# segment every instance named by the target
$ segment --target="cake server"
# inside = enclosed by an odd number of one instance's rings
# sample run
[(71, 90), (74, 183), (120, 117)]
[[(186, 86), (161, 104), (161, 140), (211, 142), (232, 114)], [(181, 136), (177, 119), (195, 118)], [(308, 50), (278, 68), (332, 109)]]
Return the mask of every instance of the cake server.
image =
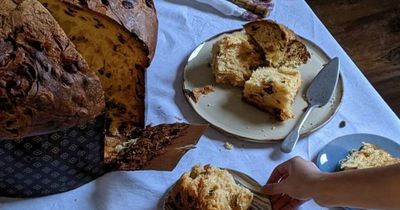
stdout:
[(331, 99), (338, 81), (339, 73), (339, 60), (336, 56), (326, 64), (313, 80), (307, 90), (306, 95), (308, 106), (305, 112), (290, 133), (285, 138), (281, 145), (281, 151), (287, 153), (291, 152), (295, 146), (299, 138), (301, 128), (303, 124), (313, 109), (317, 107), (321, 107), (327, 104)]

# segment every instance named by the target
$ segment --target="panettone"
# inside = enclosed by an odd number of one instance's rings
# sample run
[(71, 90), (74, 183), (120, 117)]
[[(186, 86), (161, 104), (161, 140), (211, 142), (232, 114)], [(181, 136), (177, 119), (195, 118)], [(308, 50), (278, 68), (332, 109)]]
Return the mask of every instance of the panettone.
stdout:
[(197, 165), (192, 168), (192, 170), (183, 174), (171, 191), (167, 201), (169, 205), (174, 207), (174, 209), (179, 210), (246, 210), (250, 208), (253, 198), (253, 193), (249, 190), (237, 184), (236, 183), (233, 177), (228, 171), (208, 165), (203, 166)]
[(266, 60), (269, 66), (277, 67), (284, 66), (296, 68), (302, 64), (306, 63), (310, 56), (309, 52), (308, 52), (306, 47), (300, 38), (291, 30), (285, 26), (277, 23), (271, 20), (260, 20), (258, 21), (250, 22), (244, 26), (246, 31), (255, 41), (263, 50), (265, 55)]
[[(135, 129), (144, 127), (144, 78), (145, 70), (149, 63), (148, 54), (148, 50), (140, 39), (126, 28), (109, 17), (89, 8), (89, 5), (95, 5), (95, 1), (87, 1), (83, 4), (71, 2), (64, 2), (57, 0), (39, 0), (52, 14), (79, 51), (88, 63), (91, 70), (99, 77), (105, 93), (108, 126), (107, 131), (107, 136), (123, 138), (130, 136)], [(123, 1), (108, 1), (108, 5), (102, 4), (104, 9), (108, 8), (111, 11), (119, 5), (123, 7)], [(125, 9), (120, 11), (121, 14), (130, 15), (131, 11)], [(132, 8), (136, 6), (132, 4)]]
[(284, 67), (277, 68), (269, 67), (260, 67), (254, 72), (249, 80), (245, 82), (243, 93), (243, 99), (259, 108), (272, 114), (276, 118), (283, 121), (294, 117), (291, 106), (301, 84), (301, 74), (295, 69)]
[[(75, 188), (101, 175), (106, 167), (109, 170), (133, 170), (145, 168), (171, 170), (187, 150), (192, 148), (206, 127), (179, 123), (144, 127), (145, 71), (153, 57), (157, 38), (157, 24), (156, 12), (152, 0), (123, 1), (115, 0), (0, 0), (0, 139), (3, 143), (0, 149), (6, 169), (0, 168), (0, 195), (19, 196), (37, 196), (60, 192)], [(38, 177), (37, 182), (50, 184), (54, 187), (45, 190), (25, 183), (32, 177), (25, 173), (26, 165), (29, 165), (29, 173)], [(51, 182), (43, 181), (57, 173), (62, 179), (51, 178)], [(16, 182), (5, 182), (5, 180), (14, 180), (15, 173), (19, 174)], [(61, 175), (65, 170), (69, 170), (67, 175)]]
[(368, 143), (363, 143), (363, 146), (359, 150), (351, 152), (345, 159), (340, 162), (340, 169), (344, 170), (359, 169), (369, 168), (376, 167), (385, 166), (395, 164), (400, 164), (400, 158), (393, 157), (393, 156), (384, 150), (380, 148), (376, 145)]
[(52, 132), (64, 128), (71, 127), (80, 123), (93, 119), (104, 111), (104, 97), (102, 88), (98, 78), (89, 68), (86, 62), (77, 51), (72, 43), (51, 15), (40, 3), (35, 0), (14, 1), (10, 0), (0, 0), (0, 9), (0, 139), (17, 139), (27, 136), (37, 135)]
[(252, 73), (252, 70), (256, 69), (261, 63), (262, 59), (261, 53), (257, 52), (256, 46), (252, 42), (246, 32), (243, 30), (235, 33), (225, 35), (223, 38), (213, 45), (212, 54), (212, 61), (211, 65), (215, 79), (217, 83), (225, 83), (230, 84), (234, 86), (244, 86), (245, 81), (249, 79)]

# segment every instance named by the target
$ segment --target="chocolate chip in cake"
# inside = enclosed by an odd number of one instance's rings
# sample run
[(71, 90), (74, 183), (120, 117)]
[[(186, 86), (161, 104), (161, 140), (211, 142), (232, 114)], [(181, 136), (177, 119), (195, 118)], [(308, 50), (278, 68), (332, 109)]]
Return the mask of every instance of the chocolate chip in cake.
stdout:
[(64, 63), (63, 66), (66, 72), (67, 71), (69, 73), (77, 73), (78, 71), (78, 70), (75, 64), (71, 63)]
[(105, 75), (107, 78), (111, 78), (112, 75), (111, 72), (106, 72)]
[(62, 75), (61, 76), (61, 80), (65, 85), (70, 86), (72, 83), (73, 85), (73, 81), (72, 78), (68, 75), (70, 74), (64, 74)]
[(104, 24), (98, 19), (97, 18), (93, 18), (94, 21), (96, 22), (94, 26), (97, 28), (105, 28)]
[(79, 4), (85, 6), (87, 6), (87, 1), (85, 0), (79, 0)]
[(73, 12), (72, 12), (68, 10), (64, 10), (64, 13), (72, 17), (74, 17), (74, 16)]
[(121, 44), (125, 44), (126, 42), (125, 38), (121, 35), (123, 34), (119, 34), (118, 37), (118, 39)]
[(101, 0), (102, 4), (106, 5), (107, 7), (109, 4), (108, 0)]
[(97, 70), (98, 71), (100, 75), (104, 75), (105, 71), (105, 68), (103, 67)]
[(41, 42), (36, 40), (32, 40), (28, 41), (28, 44), (34, 48), (35, 49), (41, 52), (45, 49), (44, 48)]
[(123, 7), (126, 9), (133, 9), (133, 3), (127, 0), (123, 0), (122, 3)]
[(273, 94), (274, 92), (273, 87), (271, 85), (267, 85), (266, 88), (265, 86), (263, 90), (268, 94)]
[(153, 8), (153, 1), (151, 0), (145, 0), (146, 6), (150, 8)]

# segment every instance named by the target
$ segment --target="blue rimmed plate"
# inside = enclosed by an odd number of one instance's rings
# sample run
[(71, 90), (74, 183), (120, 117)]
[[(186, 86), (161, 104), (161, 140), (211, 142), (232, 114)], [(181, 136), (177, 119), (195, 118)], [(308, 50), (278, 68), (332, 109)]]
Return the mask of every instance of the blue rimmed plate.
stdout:
[[(400, 144), (389, 139), (381, 136), (370, 134), (353, 134), (339, 137), (333, 140), (329, 143), (319, 152), (315, 161), (316, 164), (319, 169), (324, 172), (334, 172), (340, 170), (339, 162), (345, 158), (351, 151), (359, 149), (363, 144), (363, 142), (374, 144), (396, 157), (400, 157)], [(351, 210), (355, 209), (349, 208), (344, 209)]]

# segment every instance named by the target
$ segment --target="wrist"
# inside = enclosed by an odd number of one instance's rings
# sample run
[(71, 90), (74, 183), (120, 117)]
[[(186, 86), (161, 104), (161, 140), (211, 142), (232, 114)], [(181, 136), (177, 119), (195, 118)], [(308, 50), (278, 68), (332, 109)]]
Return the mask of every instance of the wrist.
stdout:
[(327, 183), (331, 174), (322, 172), (316, 172), (312, 177), (310, 185), (310, 197), (313, 199), (317, 200), (329, 196), (326, 194), (330, 191), (327, 190)]

